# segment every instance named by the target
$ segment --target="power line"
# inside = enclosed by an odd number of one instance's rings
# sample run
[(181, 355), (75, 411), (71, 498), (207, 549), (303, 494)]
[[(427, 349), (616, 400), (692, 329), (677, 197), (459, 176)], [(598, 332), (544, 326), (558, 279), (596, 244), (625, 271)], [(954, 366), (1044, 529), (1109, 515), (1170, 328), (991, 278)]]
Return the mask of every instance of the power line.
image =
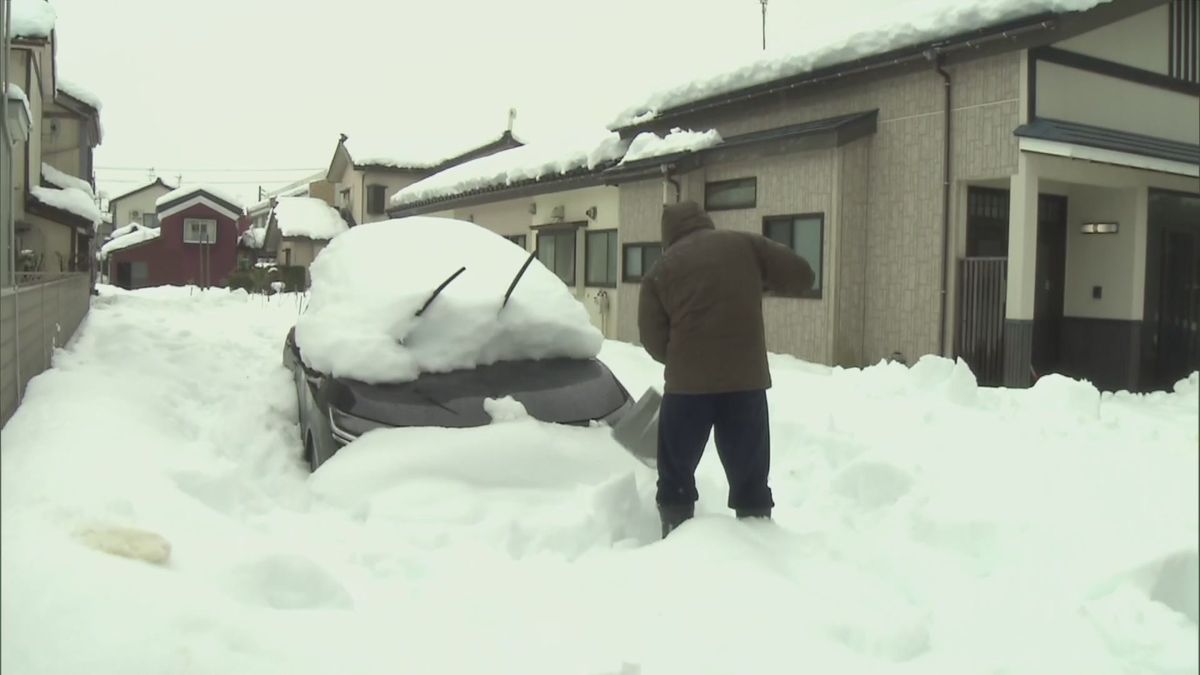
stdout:
[[(184, 180), (185, 183), (223, 184), (232, 185), (257, 185), (267, 183), (289, 183), (295, 180), (291, 178), (282, 178), (280, 179), (254, 180)], [(98, 181), (105, 183), (130, 183), (139, 184), (149, 182), (145, 179), (124, 178), (112, 179), (105, 178)]]

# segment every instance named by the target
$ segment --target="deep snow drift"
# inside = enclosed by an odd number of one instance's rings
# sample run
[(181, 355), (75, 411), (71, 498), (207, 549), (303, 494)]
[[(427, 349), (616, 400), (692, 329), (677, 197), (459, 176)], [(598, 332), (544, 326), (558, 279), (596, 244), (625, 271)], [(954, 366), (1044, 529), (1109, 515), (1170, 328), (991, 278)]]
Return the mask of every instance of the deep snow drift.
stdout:
[[(280, 362), (283, 338), (302, 305), (298, 298), (184, 289), (103, 289), (79, 335), (29, 387), (24, 404), (4, 430), (0, 459), (0, 670), (6, 673), (288, 673), (494, 673), (604, 675), (793, 673), (1052, 674), (1196, 673), (1197, 669), (1197, 377), (1170, 394), (1100, 396), (1088, 385), (1051, 377), (1027, 392), (977, 389), (968, 370), (942, 359), (844, 372), (774, 356), (773, 423), (776, 524), (738, 523), (725, 510), (724, 478), (711, 449), (701, 465), (699, 516), (661, 543), (652, 502), (654, 476), (596, 429), (558, 428), (523, 419), (511, 407), (497, 405), (495, 425), (479, 429), (374, 431), (346, 448), (310, 477), (301, 463), (291, 378)], [(163, 567), (94, 551), (79, 532), (110, 527), (144, 528), (170, 542), (170, 559)], [(634, 347), (609, 341), (599, 354), (634, 393), (661, 382), (661, 370)]]

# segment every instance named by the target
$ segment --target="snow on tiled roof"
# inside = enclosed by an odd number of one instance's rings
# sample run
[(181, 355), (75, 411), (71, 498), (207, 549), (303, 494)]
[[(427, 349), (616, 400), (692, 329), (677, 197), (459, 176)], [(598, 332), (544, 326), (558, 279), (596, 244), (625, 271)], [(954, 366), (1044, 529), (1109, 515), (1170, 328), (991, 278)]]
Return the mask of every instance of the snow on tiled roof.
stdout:
[(397, 168), (428, 169), (433, 168), (449, 160), (500, 140), (504, 136), (498, 135), (482, 140), (465, 141), (460, 138), (448, 139), (431, 135), (424, 136), (410, 133), (388, 133), (379, 134), (361, 134), (349, 135), (344, 145), (355, 165), (376, 165)]
[(712, 147), (721, 143), (722, 139), (718, 132), (712, 129), (700, 132), (675, 128), (663, 138), (652, 132), (644, 132), (637, 135), (631, 143), (621, 162), (623, 164), (649, 158), (690, 151), (696, 151)]
[(49, 37), (54, 30), (57, 16), (53, 6), (45, 0), (12, 0), (10, 11), (10, 21), (8, 33), (10, 38), (29, 38), (44, 39)]
[(320, 198), (306, 197), (279, 197), (273, 210), (276, 222), (283, 237), (306, 237), (312, 239), (329, 240), (348, 230), (348, 225), (337, 211)]
[(100, 248), (99, 254), (101, 258), (107, 257), (110, 253), (136, 245), (161, 236), (160, 228), (149, 228), (136, 223), (132, 223), (115, 231), (112, 238)]
[(1110, 0), (897, 0), (865, 11), (855, 2), (840, 4), (841, 9), (813, 9), (827, 16), (793, 28), (788, 43), (797, 47), (780, 50), (767, 56), (730, 64), (714, 72), (700, 73), (695, 77), (653, 92), (618, 114), (608, 127), (614, 129), (654, 119), (664, 111), (701, 100), (866, 57), (1048, 12), (1084, 11)]
[(62, 189), (73, 188), (82, 191), (92, 198), (95, 196), (92, 186), (86, 181), (81, 178), (68, 174), (46, 163), (42, 163), (42, 176), (49, 182), (56, 187)]
[(75, 188), (59, 189), (34, 186), (29, 190), (33, 197), (43, 204), (77, 215), (93, 223), (93, 226), (99, 225), (103, 220), (103, 215), (93, 200), (94, 198), (81, 190)]
[(614, 133), (606, 132), (600, 135), (589, 136), (570, 143), (532, 143), (475, 159), (449, 168), (415, 183), (397, 192), (388, 202), (394, 207), (452, 196), (476, 190), (510, 185), (518, 182), (562, 175), (582, 169), (590, 170), (600, 165), (620, 159), (629, 144)]
[(205, 192), (240, 209), (245, 206), (238, 197), (227, 191), (211, 186), (202, 183), (178, 188), (161, 196), (156, 199), (156, 208), (200, 192)]
[(64, 93), (80, 101), (98, 111), (102, 109), (102, 103), (99, 97), (91, 91), (79, 84), (73, 81), (58, 75), (56, 78), (56, 87), (57, 91)]

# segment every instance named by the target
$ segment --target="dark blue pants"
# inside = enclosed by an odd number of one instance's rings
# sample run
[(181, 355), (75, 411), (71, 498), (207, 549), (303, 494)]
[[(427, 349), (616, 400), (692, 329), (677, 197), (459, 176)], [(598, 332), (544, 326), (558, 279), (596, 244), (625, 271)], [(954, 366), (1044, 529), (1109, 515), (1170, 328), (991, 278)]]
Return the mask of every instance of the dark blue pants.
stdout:
[(659, 413), (657, 464), (658, 468), (657, 501), (660, 506), (675, 507), (691, 506), (698, 498), (695, 473), (710, 436), (715, 430), (715, 444), (729, 484), (728, 507), (749, 514), (769, 510), (774, 504), (768, 481), (770, 461), (770, 439), (767, 397), (764, 390), (718, 394), (664, 394)]

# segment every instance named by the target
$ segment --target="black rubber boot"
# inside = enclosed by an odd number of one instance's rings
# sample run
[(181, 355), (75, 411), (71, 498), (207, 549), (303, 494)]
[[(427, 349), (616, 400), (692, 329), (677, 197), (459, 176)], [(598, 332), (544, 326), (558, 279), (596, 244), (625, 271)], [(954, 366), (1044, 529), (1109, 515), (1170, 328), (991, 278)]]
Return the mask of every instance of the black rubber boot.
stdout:
[(659, 512), (662, 525), (662, 537), (665, 539), (670, 532), (678, 527), (685, 521), (694, 516), (694, 504), (686, 504), (684, 505), (659, 505)]
[(757, 509), (739, 509), (735, 512), (738, 519), (760, 519), (771, 520), (771, 510), (770, 506), (765, 508)]

